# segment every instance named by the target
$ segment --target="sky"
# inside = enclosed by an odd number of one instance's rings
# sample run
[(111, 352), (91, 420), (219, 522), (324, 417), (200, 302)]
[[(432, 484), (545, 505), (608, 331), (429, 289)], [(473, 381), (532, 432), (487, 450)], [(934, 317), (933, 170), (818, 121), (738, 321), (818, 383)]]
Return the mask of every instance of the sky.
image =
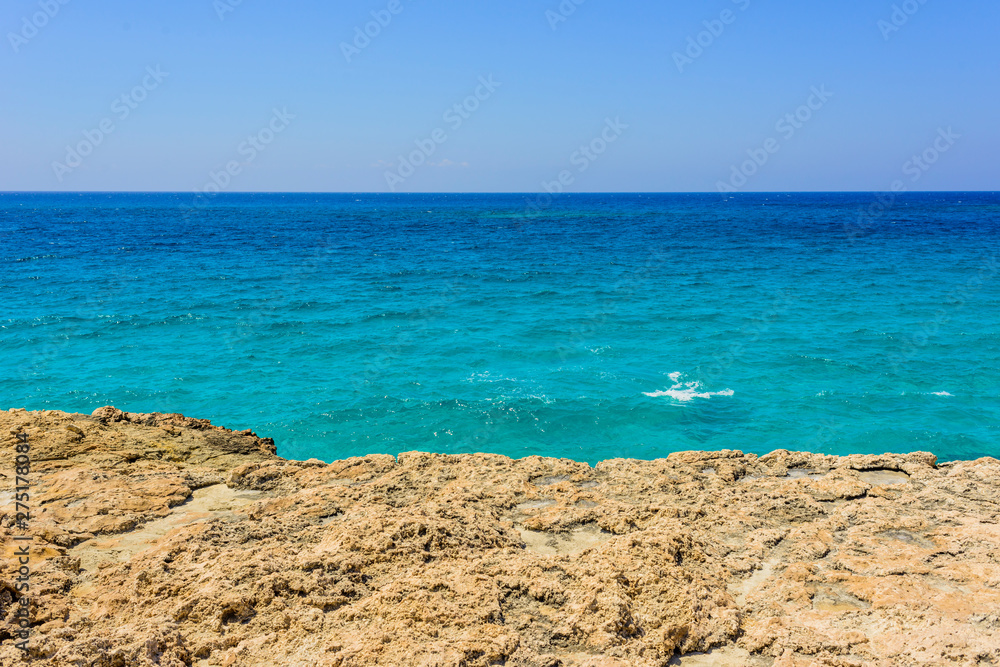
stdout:
[(651, 0), (352, 0), (170, 0), (7, 0), (0, 11), (0, 191), (581, 192), (850, 191), (1000, 189), (1000, 4), (993, 0), (837, 0), (712, 0), (700, 2), (655, 2)]

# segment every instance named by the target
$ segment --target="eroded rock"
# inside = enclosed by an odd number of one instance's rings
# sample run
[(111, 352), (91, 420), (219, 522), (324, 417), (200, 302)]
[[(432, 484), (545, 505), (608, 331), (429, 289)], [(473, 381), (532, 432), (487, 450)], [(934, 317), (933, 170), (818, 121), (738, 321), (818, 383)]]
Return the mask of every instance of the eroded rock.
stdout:
[[(0, 482), (11, 486), (17, 433), (27, 433), (32, 447), (32, 657), (44, 665), (272, 665), (573, 666), (750, 665), (754, 666), (1000, 664), (1000, 461), (993, 459), (941, 465), (929, 454), (837, 457), (782, 451), (760, 458), (738, 452), (680, 453), (658, 461), (613, 460), (597, 465), (534, 457), (516, 461), (488, 454), (371, 456), (332, 463), (287, 461), (274, 455), (274, 442), (179, 415), (138, 415), (104, 407), (91, 415), (45, 412), (0, 412)], [(0, 665), (21, 664), (13, 639), (15, 507), (0, 497)]]

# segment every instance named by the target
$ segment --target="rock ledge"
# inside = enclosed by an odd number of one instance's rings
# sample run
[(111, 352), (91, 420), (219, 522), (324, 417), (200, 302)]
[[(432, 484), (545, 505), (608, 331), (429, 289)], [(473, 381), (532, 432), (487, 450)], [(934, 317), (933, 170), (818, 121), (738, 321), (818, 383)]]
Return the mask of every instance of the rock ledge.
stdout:
[(825, 666), (1000, 665), (1000, 460), (940, 464), (929, 454), (836, 457), (779, 450), (761, 458), (733, 451), (678, 453), (660, 461), (610, 460), (597, 465), (534, 457), (517, 461), (488, 454), (371, 456), (327, 464), (279, 459), (273, 441), (178, 415), (127, 413), (107, 406), (90, 415), (0, 410), (0, 665), (22, 664), (15, 642), (17, 607), (14, 484), (17, 434), (27, 434), (31, 448), (31, 656), (33, 664), (102, 667), (220, 665), (627, 667), (668, 665)]

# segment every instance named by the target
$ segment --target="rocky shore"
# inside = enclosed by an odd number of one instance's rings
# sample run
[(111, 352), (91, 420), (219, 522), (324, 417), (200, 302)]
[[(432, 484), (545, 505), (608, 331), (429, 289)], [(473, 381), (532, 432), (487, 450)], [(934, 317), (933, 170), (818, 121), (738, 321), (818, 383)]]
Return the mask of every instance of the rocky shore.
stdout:
[(838, 457), (780, 451), (761, 457), (734, 452), (680, 453), (658, 461), (611, 460), (594, 467), (568, 460), (412, 453), (324, 463), (277, 458), (273, 441), (178, 415), (130, 414), (108, 407), (91, 415), (0, 410), (0, 665), (20, 665), (26, 658), (18, 648), (18, 530), (14, 496), (17, 444), (26, 437), (30, 446), (30, 664), (108, 667), (206, 665), (641, 667), (658, 665), (725, 666), (1000, 665), (1000, 460), (938, 464), (931, 454)]

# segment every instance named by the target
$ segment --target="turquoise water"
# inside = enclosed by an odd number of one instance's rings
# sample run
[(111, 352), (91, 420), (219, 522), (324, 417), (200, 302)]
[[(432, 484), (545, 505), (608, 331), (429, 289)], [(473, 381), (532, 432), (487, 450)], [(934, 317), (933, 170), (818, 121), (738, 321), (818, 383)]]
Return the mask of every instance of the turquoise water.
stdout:
[(611, 457), (656, 458), (677, 450), (734, 448), (760, 454), (780, 447), (834, 453), (930, 450), (945, 459), (1000, 456), (1000, 195), (994, 194), (902, 194), (892, 202), (873, 194), (691, 195), (571, 195), (548, 201), (535, 195), (222, 195), (210, 202), (192, 201), (190, 194), (0, 194), (0, 353), (3, 367), (0, 406), (84, 411), (111, 404), (129, 411), (179, 412), (275, 438), (282, 456), (331, 460), (380, 451), (495, 452), (515, 457), (536, 454), (596, 462)]

